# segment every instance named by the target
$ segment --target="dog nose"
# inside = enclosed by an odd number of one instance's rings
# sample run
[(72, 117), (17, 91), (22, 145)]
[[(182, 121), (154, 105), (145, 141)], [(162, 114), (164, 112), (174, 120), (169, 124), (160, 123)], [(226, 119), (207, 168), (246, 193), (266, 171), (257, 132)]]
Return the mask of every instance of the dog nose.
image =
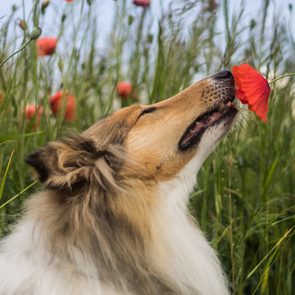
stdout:
[(228, 70), (223, 70), (219, 72), (212, 77), (217, 80), (233, 79), (233, 77), (232, 73)]

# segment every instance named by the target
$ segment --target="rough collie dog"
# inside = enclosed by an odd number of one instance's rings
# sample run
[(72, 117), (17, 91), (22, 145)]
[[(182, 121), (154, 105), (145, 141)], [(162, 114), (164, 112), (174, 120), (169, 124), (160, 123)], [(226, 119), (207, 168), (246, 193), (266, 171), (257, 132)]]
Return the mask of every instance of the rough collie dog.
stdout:
[(33, 167), (44, 189), (31, 197), (27, 203), (26, 212), (12, 234), (2, 241), (0, 251), (0, 295), (117, 295), (121, 294), (144, 295), (174, 294), (222, 295), (229, 293), (226, 280), (217, 257), (202, 233), (187, 211), (186, 205), (195, 183), (197, 172), (205, 159), (229, 129), (237, 112), (232, 102), (235, 96), (234, 81), (230, 71), (224, 71), (200, 81), (167, 100), (147, 106), (133, 105), (115, 112), (96, 123), (80, 135), (75, 134), (51, 143), (29, 155), (25, 161)]

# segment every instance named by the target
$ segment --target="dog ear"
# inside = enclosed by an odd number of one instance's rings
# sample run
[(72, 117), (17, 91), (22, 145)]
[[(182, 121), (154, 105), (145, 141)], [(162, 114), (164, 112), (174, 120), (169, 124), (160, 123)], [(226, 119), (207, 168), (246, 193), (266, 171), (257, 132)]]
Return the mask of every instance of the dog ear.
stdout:
[(71, 192), (81, 188), (86, 185), (95, 185), (104, 190), (110, 190), (117, 187), (116, 178), (116, 173), (120, 168), (122, 164), (122, 150), (117, 146), (113, 145), (98, 147), (92, 139), (76, 134), (74, 134), (62, 140), (50, 143), (46, 146), (28, 155), (25, 161), (37, 172), (38, 178), (47, 188), (55, 190), (64, 190)]

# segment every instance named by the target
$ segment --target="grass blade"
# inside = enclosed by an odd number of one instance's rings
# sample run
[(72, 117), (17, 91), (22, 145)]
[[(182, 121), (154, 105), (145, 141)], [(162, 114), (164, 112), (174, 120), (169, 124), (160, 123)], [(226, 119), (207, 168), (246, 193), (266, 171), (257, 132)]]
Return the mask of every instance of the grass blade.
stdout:
[(0, 199), (1, 201), (2, 197), (5, 185), (6, 180), (8, 173), (12, 160), (15, 150), (14, 148), (11, 153), (5, 170), (2, 181), (1, 180), (0, 191)]
[(38, 181), (35, 181), (29, 185), (22, 190), (17, 194), (8, 200), (0, 206), (0, 210), (13, 201), (17, 198), (22, 194), (32, 187), (36, 184), (37, 184)]

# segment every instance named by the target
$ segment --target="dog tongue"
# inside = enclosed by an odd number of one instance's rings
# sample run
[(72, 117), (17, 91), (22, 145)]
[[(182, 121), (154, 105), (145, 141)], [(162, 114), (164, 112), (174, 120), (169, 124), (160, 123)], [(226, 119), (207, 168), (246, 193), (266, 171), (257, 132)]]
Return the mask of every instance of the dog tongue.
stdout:
[[(187, 132), (184, 139), (182, 141), (182, 145), (185, 145), (189, 143), (198, 133), (202, 133), (203, 132), (209, 127), (219, 120), (223, 114), (223, 113), (222, 109), (221, 111), (216, 111), (202, 117), (193, 124)], [(227, 102), (226, 105), (227, 107), (231, 107), (235, 105), (231, 102)]]
[(214, 122), (215, 121), (219, 119), (220, 117), (220, 113), (214, 112), (216, 113), (211, 114), (209, 118), (209, 122), (208, 123)]
[(207, 125), (202, 122), (195, 122), (195, 124), (190, 128), (188, 133), (187, 133), (186, 137), (183, 142), (184, 146), (185, 145), (190, 142), (193, 137), (203, 129), (205, 129), (206, 126)]
[(195, 134), (197, 132), (198, 132), (205, 127), (206, 127), (206, 124), (202, 122), (196, 122), (192, 128), (190, 129), (190, 133)]

